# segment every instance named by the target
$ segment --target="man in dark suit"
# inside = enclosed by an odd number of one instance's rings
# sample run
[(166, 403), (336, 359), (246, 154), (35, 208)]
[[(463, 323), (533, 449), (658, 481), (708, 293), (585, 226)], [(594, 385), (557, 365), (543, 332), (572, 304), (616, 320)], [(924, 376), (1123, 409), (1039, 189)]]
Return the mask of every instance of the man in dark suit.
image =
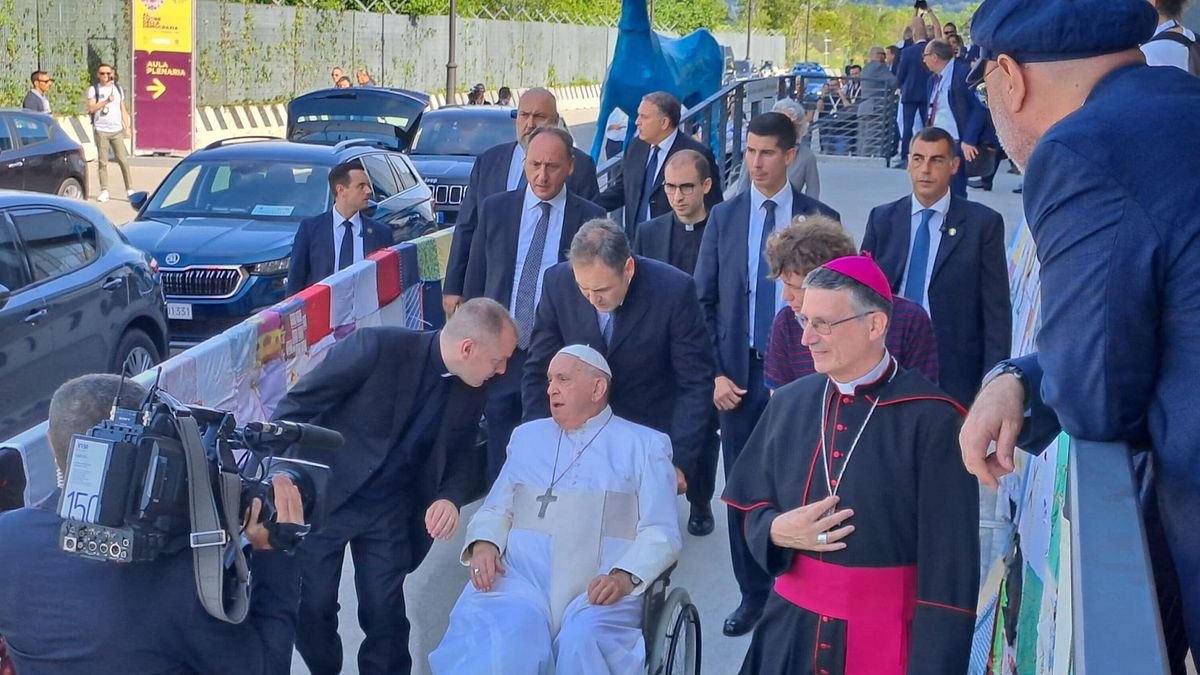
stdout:
[(979, 152), (985, 127), (986, 111), (965, 82), (970, 67), (964, 60), (955, 58), (953, 49), (947, 41), (939, 39), (927, 42), (924, 47), (923, 56), (924, 65), (929, 71), (927, 90), (929, 105), (928, 126), (937, 127), (947, 132), (956, 143), (956, 153), (962, 160), (951, 182), (951, 190), (955, 197), (966, 198), (967, 181), (966, 164), (975, 160)]
[[(772, 279), (763, 251), (771, 231), (788, 226), (796, 216), (818, 213), (840, 221), (839, 213), (791, 188), (786, 171), (796, 154), (796, 130), (788, 116), (773, 112), (754, 117), (748, 126), (745, 156), (752, 187), (713, 209), (705, 230), (694, 276), (716, 354), (717, 373), (713, 398), (719, 415), (726, 478), (766, 405), (769, 393), (763, 378), (763, 363), (774, 315), (785, 306), (781, 289)], [(725, 620), (724, 634), (734, 636), (748, 633), (758, 621), (770, 590), (771, 579), (750, 554), (745, 542), (741, 513), (732, 508), (728, 509), (731, 556), (742, 599), (738, 608)]]
[(916, 124), (928, 119), (928, 73), (923, 64), (925, 45), (928, 39), (926, 26), (918, 11), (914, 15), (911, 26), (915, 42), (904, 47), (901, 52), (896, 67), (896, 77), (899, 83), (902, 114), (900, 134), (901, 140), (899, 168), (905, 168), (910, 145)]
[(328, 212), (302, 220), (295, 236), (287, 280), (287, 295), (291, 296), (338, 271), (360, 261), (375, 251), (395, 243), (390, 228), (361, 214), (366, 207), (372, 192), (370, 181), (360, 162), (353, 160), (336, 165), (329, 173), (329, 183), (334, 205)]
[[(47, 674), (180, 672), (289, 674), (297, 619), (299, 568), (292, 556), (271, 549), (265, 527), (254, 521), (243, 530), (253, 549), (248, 558), (251, 580), (249, 615), (241, 625), (227, 623), (207, 614), (197, 595), (192, 554), (185, 544), (150, 561), (127, 564), (100, 563), (61, 552), (58, 540), (63, 521), (57, 513), (60, 489), (39, 504), (0, 514), (0, 628), (18, 672)], [(58, 470), (68, 472), (68, 452), (73, 434), (84, 434), (108, 417), (115, 400), (121, 408), (138, 410), (146, 391), (139, 385), (115, 375), (89, 374), (65, 383), (53, 396), (49, 416), (49, 441)], [(304, 522), (284, 514), (304, 514), (300, 494), (286, 478), (273, 484), (281, 522)]]
[(632, 255), (624, 230), (608, 219), (587, 222), (574, 237), (567, 262), (556, 265), (545, 274), (546, 289), (539, 304), (532, 342), (523, 377), (524, 420), (549, 416), (546, 374), (551, 360), (564, 345), (589, 344), (605, 356), (613, 372), (609, 403), (616, 415), (670, 435), (680, 492), (686, 492), (692, 505), (689, 530), (693, 519), (708, 521), (700, 534), (711, 532), (712, 520), (710, 503), (714, 491), (715, 455), (706, 458), (708, 428), (696, 422), (708, 417), (711, 406), (713, 368), (711, 347), (692, 276), (662, 262)]
[(481, 388), (488, 379), (504, 373), (516, 343), (516, 328), (503, 305), (483, 299), (463, 305), (441, 331), (420, 332), (392, 326), (361, 328), (336, 345), (315, 369), (301, 378), (277, 407), (274, 418), (318, 424), (342, 432), (346, 442), (340, 450), (315, 458), (332, 466), (324, 525), (307, 537), (298, 553), (303, 572), (297, 648), (312, 673), (319, 675), (339, 673), (344, 659), (338, 629), (338, 588), (347, 544), (354, 559), (360, 623), (366, 636), (357, 656), (360, 674), (409, 673), (409, 629), (403, 593), (404, 577), (418, 567), (434, 538), (449, 539), (457, 529), (459, 508), (482, 494), (482, 459), (473, 449), (485, 395)]
[[(535, 129), (546, 126), (561, 126), (555, 95), (543, 88), (532, 88), (521, 95), (516, 112), (516, 140), (494, 146), (477, 157), (472, 170), (455, 227), (446, 274), (443, 284), (443, 306), (448, 316), (461, 301), (473, 234), (479, 222), (482, 203), (490, 196), (524, 187), (527, 181), (524, 171), (524, 161), (530, 137)], [(588, 153), (572, 146), (574, 169), (567, 183), (567, 189), (586, 200), (595, 201), (599, 193), (595, 164)]]
[(630, 141), (623, 156), (621, 175), (595, 200), (608, 211), (622, 210), (624, 230), (633, 238), (638, 224), (671, 211), (669, 201), (663, 189), (663, 166), (674, 153), (684, 149), (691, 149), (703, 154), (709, 163), (714, 186), (705, 199), (708, 209), (722, 201), (722, 187), (716, 161), (710, 148), (680, 130), (681, 104), (675, 97), (665, 92), (654, 92), (645, 96), (640, 103), (636, 120), (637, 133)]
[(605, 215), (600, 207), (572, 193), (566, 186), (573, 169), (571, 136), (557, 127), (539, 127), (531, 135), (525, 161), (526, 187), (490, 196), (481, 206), (479, 223), (474, 233), (464, 287), (464, 298), (488, 297), (511, 309), (517, 323), (520, 338), (510, 371), (490, 387), (486, 413), (488, 436), (487, 478), (489, 486), (498, 475), (506, 456), (509, 437), (522, 418), (521, 376), (534, 325), (536, 305), (543, 292), (543, 273), (550, 267), (564, 260), (573, 237), (584, 222)]
[(997, 362), (1009, 357), (1011, 337), (1011, 306), (1006, 261), (1003, 219), (999, 213), (987, 207), (950, 194), (950, 179), (961, 163), (954, 150), (954, 140), (943, 130), (932, 126), (921, 131), (913, 141), (909, 167), (914, 193), (897, 201), (871, 210), (861, 249), (871, 253), (888, 278), (894, 292), (923, 306), (931, 317), (937, 342), (940, 386), (957, 401), (968, 407), (984, 376)]

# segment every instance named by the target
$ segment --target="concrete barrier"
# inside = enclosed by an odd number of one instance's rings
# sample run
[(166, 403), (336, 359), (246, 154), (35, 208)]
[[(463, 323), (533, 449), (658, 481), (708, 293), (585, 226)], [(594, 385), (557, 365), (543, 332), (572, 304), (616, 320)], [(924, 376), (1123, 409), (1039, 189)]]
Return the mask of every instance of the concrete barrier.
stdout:
[[(244, 136), (269, 136), (284, 138), (286, 133), (287, 109), (285, 104), (253, 104), (249, 105), (195, 108), (193, 116), (193, 151), (218, 141)], [(550, 88), (557, 98), (560, 112), (599, 108), (601, 89), (599, 84), (591, 86)], [(56, 120), (67, 135), (83, 147), (86, 161), (95, 161), (97, 153), (90, 118), (86, 115), (74, 116), (57, 116)], [(443, 94), (433, 94), (430, 98), (429, 109), (434, 110), (448, 105)], [(466, 93), (455, 93), (456, 105), (466, 105)], [(493, 102), (497, 97), (496, 91), (489, 91), (484, 95)], [(528, 89), (514, 89), (514, 93), (518, 98)], [(132, 144), (126, 140), (127, 148)]]

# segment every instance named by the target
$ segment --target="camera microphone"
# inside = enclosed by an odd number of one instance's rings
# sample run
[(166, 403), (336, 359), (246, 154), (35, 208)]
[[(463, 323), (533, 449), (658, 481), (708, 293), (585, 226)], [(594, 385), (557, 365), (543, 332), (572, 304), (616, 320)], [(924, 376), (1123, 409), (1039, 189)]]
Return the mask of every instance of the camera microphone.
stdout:
[(344, 443), (344, 439), (341, 433), (324, 427), (310, 424), (285, 421), (280, 420), (275, 422), (251, 422), (245, 426), (248, 431), (272, 437), (273, 439), (287, 443), (294, 443), (310, 449), (333, 450), (339, 449)]

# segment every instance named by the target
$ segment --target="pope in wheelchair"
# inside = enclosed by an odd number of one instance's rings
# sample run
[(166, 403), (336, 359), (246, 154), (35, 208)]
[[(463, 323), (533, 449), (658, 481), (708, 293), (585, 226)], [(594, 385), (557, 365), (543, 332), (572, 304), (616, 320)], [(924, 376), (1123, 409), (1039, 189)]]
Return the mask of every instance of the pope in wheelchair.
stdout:
[[(695, 607), (679, 607), (677, 589), (663, 602), (663, 576), (677, 561), (682, 546), (676, 504), (676, 480), (668, 436), (613, 415), (607, 403), (611, 371), (602, 355), (588, 347), (573, 344), (560, 351), (549, 365), (548, 390), (552, 418), (523, 423), (513, 434), (503, 470), (468, 527), (461, 558), (471, 578), (452, 610), (445, 638), (429, 658), (433, 673), (447, 675), (502, 674), (521, 675), (639, 675), (647, 671), (647, 644), (643, 634), (647, 595), (654, 596), (655, 611), (673, 616), (651, 619), (659, 624), (694, 621)], [(689, 624), (693, 643), (699, 625)]]

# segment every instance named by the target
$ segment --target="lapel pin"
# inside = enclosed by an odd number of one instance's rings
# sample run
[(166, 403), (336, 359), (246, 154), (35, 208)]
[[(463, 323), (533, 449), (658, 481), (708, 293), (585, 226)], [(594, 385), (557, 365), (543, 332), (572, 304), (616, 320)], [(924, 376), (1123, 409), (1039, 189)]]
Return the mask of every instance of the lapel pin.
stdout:
[(957, 233), (957, 229), (952, 227), (953, 228), (950, 228), (948, 232), (949, 236), (954, 237)]

